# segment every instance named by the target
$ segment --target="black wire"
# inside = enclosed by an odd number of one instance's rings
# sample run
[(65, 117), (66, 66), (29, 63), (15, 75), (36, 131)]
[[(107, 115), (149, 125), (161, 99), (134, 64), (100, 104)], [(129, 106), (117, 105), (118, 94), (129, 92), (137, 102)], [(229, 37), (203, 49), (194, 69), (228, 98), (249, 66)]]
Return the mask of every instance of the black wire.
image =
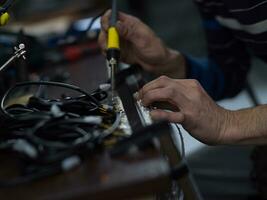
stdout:
[(39, 86), (41, 85), (54, 86), (70, 89), (78, 92), (85, 95), (87, 97), (96, 105), (99, 105), (99, 102), (91, 95), (85, 91), (80, 88), (76, 86), (64, 83), (54, 82), (40, 81), (42, 82), (26, 82), (17, 84), (13, 87), (8, 90), (4, 95), (1, 101), (1, 105), (0, 107), (3, 114), (5, 116), (8, 118), (14, 119), (15, 117), (16, 116), (12, 115), (6, 111), (5, 107), (5, 103), (6, 99), (9, 95), (11, 93), (19, 87), (36, 85)]
[[(104, 106), (100, 103), (108, 98), (108, 93), (99, 89), (90, 94), (76, 86), (64, 83), (54, 82), (42, 81), (40, 82), (32, 82), (18, 83), (6, 92), (1, 100), (0, 110), (3, 116), (0, 126), (0, 143), (1, 151), (8, 151), (15, 152), (20, 161), (22, 161), (25, 168), (22, 169), (23, 175), (10, 180), (0, 180), (0, 188), (7, 187), (11, 187), (26, 183), (61, 172), (62, 170), (61, 164), (64, 159), (73, 156), (78, 156), (82, 158), (93, 152), (102, 148), (104, 140), (110, 137), (119, 126), (121, 118), (121, 114), (117, 113), (110, 109), (104, 109)], [(55, 86), (70, 89), (83, 95), (73, 98), (68, 97), (57, 100), (49, 100), (36, 97), (31, 97), (26, 105), (17, 104), (5, 107), (5, 104), (11, 93), (18, 89), (22, 90), (24, 86)], [(24, 141), (37, 151), (36, 157), (32, 157), (25, 152), (20, 152), (14, 149), (11, 143), (14, 144), (20, 140)], [(83, 118), (88, 116), (93, 117), (99, 117), (103, 120), (101, 124), (93, 123)], [(92, 19), (86, 32), (90, 31), (96, 20), (104, 14), (105, 10)], [(14, 1), (8, 0), (0, 12), (4, 12), (11, 6)], [(57, 106), (59, 110), (58, 116), (51, 111), (52, 106)], [(103, 124), (109, 127), (104, 129)]]
[(90, 22), (90, 23), (87, 28), (86, 31), (87, 32), (91, 31), (92, 27), (97, 19), (101, 17), (106, 11), (107, 10), (101, 12), (101, 13), (94, 17), (92, 19)]
[[(14, 124), (12, 118), (6, 118), (7, 123), (0, 126), (1, 131), (0, 138), (0, 144), (7, 143), (12, 140), (18, 140), (23, 139), (37, 149), (38, 153), (37, 158), (30, 158), (24, 153), (18, 153), (18, 155), (22, 155), (26, 161), (36, 169), (34, 173), (5, 182), (0, 180), (0, 187), (6, 187), (28, 182), (53, 173), (57, 170), (61, 160), (70, 156), (74, 153), (84, 154), (86, 152), (96, 150), (103, 141), (107, 135), (112, 134), (111, 129), (104, 130), (99, 124), (85, 120), (85, 117), (90, 116), (94, 117), (98, 116), (102, 118), (104, 123), (109, 124), (113, 132), (118, 127), (118, 118), (115, 112), (106, 110), (103, 114), (103, 107), (99, 102), (107, 98), (107, 94), (99, 89), (90, 94), (73, 85), (51, 82), (28, 82), (18, 84), (14, 87), (8, 90), (4, 96), (1, 102), (2, 109), (8, 117), (14, 117), (19, 120)], [(22, 88), (29, 85), (46, 85), (59, 86), (80, 92), (82, 95), (75, 98), (66, 98), (62, 100), (54, 100), (30, 99), (28, 105), (21, 105), (17, 104), (6, 107), (4, 107), (6, 99), (8, 99), (10, 94), (16, 89)], [(49, 107), (57, 104), (67, 109), (60, 111), (64, 114), (58, 116), (54, 116)], [(42, 168), (46, 168), (49, 163), (59, 163), (55, 168), (51, 167), (51, 172), (47, 173), (42, 173)], [(42, 107), (35, 102), (39, 100), (41, 105), (44, 102), (49, 102), (48, 107)], [(70, 107), (76, 112), (72, 113), (66, 112)], [(95, 130), (98, 130), (99, 134), (95, 134)], [(36, 166), (41, 163), (44, 166)], [(101, 136), (101, 131), (104, 134)], [(20, 116), (19, 119), (15, 117)]]
[[(46, 147), (58, 148), (60, 149), (73, 148), (78, 145), (87, 143), (94, 136), (81, 128), (71, 126), (75, 123), (76, 125), (78, 124), (82, 124), (87, 125), (89, 124), (85, 121), (80, 120), (76, 119), (78, 120), (73, 120), (58, 122), (53, 122), (53, 120), (49, 120), (54, 124), (49, 124), (49, 121), (43, 121), (41, 122), (28, 133), (29, 138), (35, 143), (38, 144), (42, 145)], [(82, 135), (83, 135), (83, 137), (79, 137), (76, 139), (71, 143), (65, 143), (61, 141), (60, 142), (54, 141), (49, 141), (45, 139), (38, 136), (38, 131), (40, 131), (40, 129), (46, 129), (48, 132), (47, 128), (54, 128), (60, 129), (62, 124), (69, 124), (69, 126), (64, 128), (64, 132), (62, 133), (66, 134), (67, 129), (68, 129), (73, 132), (76, 132)]]

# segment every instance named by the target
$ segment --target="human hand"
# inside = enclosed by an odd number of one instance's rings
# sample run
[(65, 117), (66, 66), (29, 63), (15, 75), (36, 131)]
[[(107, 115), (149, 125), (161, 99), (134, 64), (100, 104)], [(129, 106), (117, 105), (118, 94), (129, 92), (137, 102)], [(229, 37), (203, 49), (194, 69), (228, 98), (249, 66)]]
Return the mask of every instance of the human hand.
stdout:
[(228, 111), (217, 105), (208, 95), (196, 80), (181, 80), (171, 79), (165, 76), (163, 76), (144, 86), (139, 92), (138, 98), (139, 98), (144, 106), (152, 105), (156, 102), (166, 102), (173, 107), (172, 111), (169, 111), (158, 109), (151, 111), (151, 117), (155, 120), (166, 120), (173, 123), (180, 123), (192, 136), (201, 141), (208, 144), (218, 144), (222, 143), (225, 135), (225, 132), (228, 121), (228, 116), (230, 111)]
[[(183, 56), (179, 52), (169, 49), (162, 41), (150, 28), (137, 18), (123, 13), (119, 13), (119, 20), (117, 24), (117, 28), (121, 39), (121, 53), (122, 61), (128, 64), (138, 64), (142, 66), (145, 70), (153, 73), (157, 75), (166, 75), (170, 77), (177, 78), (185, 78), (185, 62)], [(111, 15), (111, 11), (109, 9), (103, 16), (101, 20), (102, 28), (101, 32), (99, 36), (99, 43), (103, 51), (107, 50), (106, 49), (107, 37), (107, 33), (109, 26), (109, 19)]]

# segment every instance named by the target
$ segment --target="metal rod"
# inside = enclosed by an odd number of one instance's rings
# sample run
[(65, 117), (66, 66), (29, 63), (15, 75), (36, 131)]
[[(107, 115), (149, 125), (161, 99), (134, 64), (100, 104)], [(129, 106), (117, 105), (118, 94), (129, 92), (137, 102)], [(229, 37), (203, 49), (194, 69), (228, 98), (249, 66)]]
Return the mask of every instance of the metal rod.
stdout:
[(15, 54), (14, 56), (13, 56), (5, 63), (0, 67), (0, 72), (4, 71), (17, 57)]
[(117, 61), (116, 60), (112, 58), (110, 61), (111, 75), (111, 88), (112, 102), (114, 102), (115, 92), (116, 81), (115, 77), (117, 65)]
[(118, 3), (117, 5), (117, 0), (113, 0), (112, 3), (112, 11), (110, 21), (110, 26), (116, 26), (118, 15), (118, 5), (117, 7)]

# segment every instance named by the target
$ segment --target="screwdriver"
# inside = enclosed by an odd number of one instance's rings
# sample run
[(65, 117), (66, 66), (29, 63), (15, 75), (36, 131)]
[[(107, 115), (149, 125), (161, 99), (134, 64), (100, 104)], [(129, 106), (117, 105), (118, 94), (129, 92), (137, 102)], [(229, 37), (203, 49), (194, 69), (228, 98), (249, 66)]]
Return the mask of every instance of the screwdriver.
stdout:
[(112, 101), (114, 102), (115, 91), (116, 83), (116, 70), (117, 72), (120, 56), (120, 40), (119, 35), (117, 30), (116, 25), (118, 18), (118, 13), (117, 0), (112, 0), (111, 18), (110, 19), (108, 32), (107, 47), (107, 62), (110, 68), (111, 82), (111, 89)]

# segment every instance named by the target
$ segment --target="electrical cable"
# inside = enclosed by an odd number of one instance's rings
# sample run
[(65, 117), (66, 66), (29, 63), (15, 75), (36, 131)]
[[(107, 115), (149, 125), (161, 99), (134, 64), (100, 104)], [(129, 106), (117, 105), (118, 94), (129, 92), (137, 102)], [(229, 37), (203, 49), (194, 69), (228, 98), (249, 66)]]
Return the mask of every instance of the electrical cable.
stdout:
[[(121, 121), (121, 113), (117, 113), (110, 107), (100, 102), (107, 100), (108, 95), (105, 91), (98, 89), (89, 94), (83, 90), (76, 86), (63, 83), (47, 82), (34, 82), (20, 83), (7, 91), (1, 101), (1, 109), (4, 114), (5, 123), (0, 124), (1, 133), (0, 136), (0, 148), (2, 152), (6, 150), (17, 153), (18, 157), (25, 167), (24, 171), (30, 170), (29, 173), (25, 174), (20, 177), (6, 181), (0, 180), (0, 187), (9, 187), (28, 182), (57, 173), (64, 171), (66, 167), (62, 167), (64, 160), (74, 156), (81, 159), (90, 153), (102, 148), (104, 144), (104, 139), (111, 137), (113, 133), (118, 129)], [(65, 97), (62, 99), (45, 99), (34, 97), (30, 97), (26, 105), (15, 104), (5, 107), (5, 103), (9, 99), (11, 94), (16, 91), (21, 95), (26, 91), (24, 86), (41, 86), (44, 85), (70, 89), (80, 93), (81, 95), (77, 97)]]
[(43, 81), (41, 82), (28, 82), (16, 84), (15, 86), (11, 88), (6, 92), (1, 100), (1, 103), (0, 108), (3, 114), (8, 118), (14, 118), (16, 117), (12, 115), (6, 111), (5, 107), (5, 103), (7, 96), (19, 87), (36, 85), (37, 86), (43, 85), (50, 86), (55, 86), (63, 88), (65, 88), (77, 91), (78, 92), (85, 95), (87, 97), (94, 103), (97, 105), (99, 105), (99, 102), (91, 95), (86, 92), (80, 88), (76, 86), (64, 83), (55, 82), (51, 82)]
[[(181, 155), (182, 159), (185, 159), (185, 145), (183, 136), (180, 128), (178, 124), (174, 123), (176, 124), (174, 124), (178, 132), (180, 138), (181, 146)], [(178, 185), (174, 186), (176, 187), (178, 191), (177, 190), (177, 194), (178, 200), (180, 200), (182, 195), (182, 190)]]
[[(76, 86), (64, 83), (43, 81), (37, 82), (29, 82), (19, 83), (7, 90), (0, 102), (0, 110), (2, 119), (0, 125), (0, 151), (8, 152), (12, 153), (12, 158), (16, 158), (22, 163), (21, 176), (12, 179), (4, 180), (0, 180), (0, 188), (5, 187), (11, 187), (29, 182), (64, 171), (67, 171), (80, 164), (88, 155), (104, 148), (106, 139), (110, 139), (119, 127), (121, 120), (121, 113), (116, 113), (113, 108), (113, 105), (110, 106), (102, 103), (108, 99), (107, 91), (101, 88), (89, 93)], [(29, 92), (29, 86), (36, 86), (41, 87), (43, 94), (49, 87), (42, 86), (51, 86), (68, 89), (72, 91), (78, 92), (81, 96), (73, 97), (63, 97), (63, 94), (60, 99), (55, 99), (41, 98), (40, 91), (28, 97), (26, 105), (17, 104), (7, 105), (8, 101), (12, 98), (11, 94), (22, 95)], [(0, 13), (5, 14), (15, 0), (8, 0), (0, 9)], [(93, 25), (98, 18), (104, 14), (105, 10), (91, 20), (86, 32), (90, 31)], [(114, 134), (114, 139), (123, 139), (123, 135), (118, 136)], [(41, 96), (46, 98), (46, 95)]]
[(119, 126), (121, 121), (122, 116), (122, 112), (120, 112), (116, 114), (116, 119), (113, 125), (109, 127), (111, 128), (107, 129), (104, 131), (102, 136), (100, 137), (104, 138), (107, 137), (113, 133)]
[(174, 124), (178, 132), (180, 138), (181, 146), (181, 154), (183, 160), (185, 157), (185, 145), (184, 140), (180, 127), (179, 128), (178, 124)]
[[(83, 124), (88, 125), (88, 123), (85, 119), (84, 121), (78, 120), (76, 118), (76, 122), (74, 121), (70, 124), (69, 125), (70, 121), (56, 122), (55, 123), (50, 125), (51, 126), (45, 124), (48, 122), (44, 121), (40, 122), (36, 127), (32, 129), (28, 135), (34, 142), (35, 143), (42, 145), (46, 147), (50, 147), (57, 148), (61, 149), (72, 148), (83, 143), (85, 143), (89, 141), (93, 136), (86, 131), (81, 128), (78, 127), (74, 128), (72, 126), (73, 124), (77, 125), (78, 124)], [(74, 131), (81, 134), (82, 136), (83, 137), (79, 137), (72, 142), (67, 144), (63, 142), (51, 141), (46, 140), (38, 136), (37, 132), (41, 130), (39, 129), (45, 129), (52, 128), (52, 130), (56, 128), (60, 130), (62, 128), (61, 125), (63, 124), (69, 124), (68, 129), (70, 129), (72, 131)], [(64, 129), (64, 135), (66, 135), (66, 133), (67, 129), (65, 127)], [(54, 120), (55, 119), (52, 119), (52, 124)]]
[(104, 10), (94, 17), (92, 18), (86, 30), (86, 34), (87, 33), (92, 29), (92, 27), (97, 19), (104, 15), (105, 13), (108, 9), (104, 9)]

